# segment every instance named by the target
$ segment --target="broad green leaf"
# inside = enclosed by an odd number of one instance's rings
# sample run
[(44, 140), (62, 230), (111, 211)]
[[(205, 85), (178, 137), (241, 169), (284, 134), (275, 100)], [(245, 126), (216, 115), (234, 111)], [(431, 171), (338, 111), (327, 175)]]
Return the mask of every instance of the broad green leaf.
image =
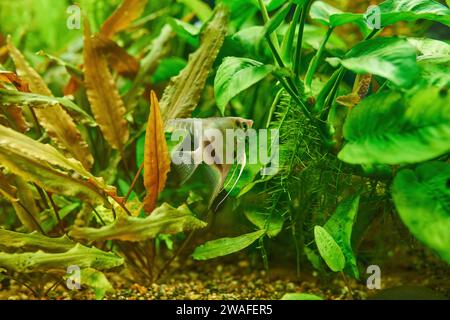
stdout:
[(213, 17), (205, 27), (201, 36), (201, 45), (194, 53), (190, 55), (187, 66), (181, 71), (179, 75), (171, 79), (170, 83), (166, 88), (160, 101), (161, 113), (165, 122), (170, 119), (188, 117), (198, 104), (209, 74), (212, 68), (227, 33), (228, 10), (225, 6), (219, 5), (216, 9)]
[(249, 221), (262, 230), (266, 230), (268, 236), (272, 238), (278, 235), (282, 231), (284, 220), (282, 216), (278, 214), (274, 214), (272, 215), (265, 213), (250, 211), (245, 211), (245, 215)]
[(418, 50), (418, 65), (420, 69), (420, 83), (417, 84), (417, 87), (424, 86), (450, 87), (450, 75), (448, 71), (450, 68), (450, 45), (445, 42), (426, 38), (408, 38), (408, 41)]
[(330, 269), (335, 272), (340, 272), (344, 270), (346, 261), (345, 262), (345, 257), (340, 247), (333, 238), (327, 231), (327, 230), (320, 226), (315, 226), (314, 231), (314, 235), (316, 244), (318, 248), (320, 254)]
[(243, 235), (237, 237), (231, 238), (223, 238), (211, 241), (206, 242), (206, 243), (196, 248), (193, 254), (193, 258), (196, 260), (206, 260), (234, 253), (242, 250), (246, 248), (262, 237), (265, 233), (265, 230), (261, 230)]
[[(387, 0), (378, 5), (380, 12), (380, 27), (385, 27), (401, 21), (414, 21), (422, 19), (440, 22), (448, 26), (450, 25), (450, 10), (445, 6), (433, 0)], [(355, 23), (361, 26), (368, 22), (372, 22), (372, 18), (376, 19), (376, 17), (365, 13), (349, 13), (343, 12), (321, 1), (317, 1), (312, 4), (311, 13), (312, 18), (328, 26), (335, 27), (350, 23)]]
[(337, 207), (336, 211), (326, 223), (324, 227), (335, 240), (340, 247), (346, 259), (346, 267), (354, 278), (359, 279), (359, 272), (357, 267), (356, 260), (352, 247), (352, 232), (358, 209), (360, 197), (357, 195), (343, 200)]
[(36, 232), (33, 232), (29, 234), (22, 233), (1, 229), (0, 230), (0, 248), (4, 251), (18, 250), (27, 251), (34, 251), (41, 250), (47, 252), (65, 252), (69, 250), (77, 244), (71, 240), (66, 236), (58, 237), (60, 238), (48, 237), (43, 235)]
[(384, 92), (373, 95), (365, 99), (350, 112), (344, 126), (344, 136), (347, 142), (338, 156), (342, 161), (353, 164), (392, 164), (415, 163), (429, 160), (449, 152), (450, 148), (450, 97), (447, 91), (441, 91), (437, 88), (425, 88), (417, 91), (410, 97), (403, 97), (399, 92)]
[(122, 265), (124, 261), (123, 258), (119, 257), (115, 254), (102, 251), (94, 247), (90, 248), (77, 243), (72, 249), (62, 253), (46, 253), (42, 251), (33, 252), (17, 253), (12, 254), (0, 252), (0, 266), (10, 271), (21, 272), (47, 272), (55, 270), (65, 272), (69, 266), (76, 265), (81, 268), (92, 268), (100, 270), (110, 269)]
[(411, 87), (418, 75), (419, 70), (416, 61), (416, 49), (404, 39), (394, 38), (378, 38), (362, 42), (353, 47), (342, 59), (337, 58), (332, 60), (338, 61), (346, 68), (358, 74), (363, 74), (368, 73), (384, 77), (400, 87)]
[(12, 172), (27, 181), (36, 183), (36, 184), (49, 191), (75, 197), (89, 202), (93, 204), (103, 203), (106, 194), (115, 195), (115, 188), (105, 185), (102, 180), (93, 176), (85, 169), (81, 163), (72, 158), (66, 158), (62, 154), (49, 144), (43, 144), (32, 139), (27, 136), (0, 125), (0, 163)]
[(218, 107), (222, 114), (224, 114), (226, 106), (231, 99), (240, 93), (268, 76), (274, 69), (274, 65), (265, 65), (257, 61), (245, 58), (226, 57), (217, 72), (214, 85), (216, 99)]
[(446, 61), (445, 62), (450, 60), (450, 46), (447, 42), (426, 38), (407, 38), (408, 42), (416, 48), (419, 53), (417, 57), (417, 61), (432, 60), (436, 62), (442, 61)]
[(313, 294), (303, 293), (285, 293), (281, 299), (282, 300), (325, 300), (321, 297)]
[(80, 275), (80, 284), (89, 287), (93, 289), (95, 293), (96, 299), (99, 300), (103, 299), (106, 293), (114, 290), (111, 284), (103, 273), (95, 269), (91, 268), (86, 268), (81, 270)]
[(94, 126), (96, 125), (95, 120), (91, 116), (78, 106), (70, 100), (66, 98), (58, 98), (50, 96), (46, 96), (38, 94), (23, 92), (11, 90), (0, 89), (0, 106), (29, 106), (35, 108), (49, 108), (50, 112), (54, 107), (61, 105), (68, 109), (81, 115), (87, 120), (89, 125)]
[(118, 216), (117, 220), (112, 224), (99, 228), (82, 227), (82, 228), (74, 226), (68, 235), (76, 239), (86, 239), (90, 241), (115, 240), (130, 241), (142, 241), (148, 239), (154, 238), (159, 234), (174, 234), (185, 231), (198, 229), (206, 227), (206, 223), (196, 218), (186, 205), (174, 208), (165, 203), (154, 210), (151, 215), (145, 218), (132, 217), (124, 215)]
[(415, 170), (405, 169), (399, 171), (393, 182), (392, 189), (392, 194), (396, 208), (403, 222), (414, 236), (428, 247), (436, 252), (439, 256), (450, 264), (450, 190), (449, 186), (450, 176), (450, 164), (442, 162), (430, 162), (418, 166)]

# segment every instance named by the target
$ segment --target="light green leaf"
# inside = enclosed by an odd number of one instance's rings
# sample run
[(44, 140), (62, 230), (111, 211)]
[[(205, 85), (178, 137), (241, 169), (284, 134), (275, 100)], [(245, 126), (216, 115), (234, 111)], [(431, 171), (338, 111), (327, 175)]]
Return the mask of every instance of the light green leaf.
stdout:
[[(448, 26), (450, 25), (450, 10), (445, 6), (435, 1), (429, 0), (387, 0), (378, 5), (380, 12), (380, 27), (385, 27), (401, 21), (414, 21), (422, 19), (440, 22)], [(324, 24), (333, 27), (340, 26), (349, 23), (355, 23), (361, 26), (366, 24), (366, 19), (370, 19), (372, 15), (367, 17), (367, 13), (349, 13), (343, 12), (321, 1), (317, 1), (312, 5), (311, 12), (311, 16), (315, 19)]]
[(346, 267), (351, 275), (355, 278), (359, 280), (359, 272), (357, 267), (356, 260), (352, 247), (352, 235), (353, 225), (355, 221), (358, 210), (360, 197), (358, 194), (357, 196), (353, 196), (342, 201), (337, 207), (336, 211), (326, 223), (324, 227), (335, 240), (340, 247), (346, 259)]
[(0, 106), (28, 106), (38, 108), (51, 108), (54, 106), (61, 105), (70, 110), (80, 114), (87, 120), (88, 124), (92, 126), (96, 126), (96, 123), (94, 119), (82, 109), (70, 100), (66, 98), (56, 98), (51, 96), (47, 96), (31, 93), (17, 91), (11, 90), (0, 89)]
[(106, 293), (114, 290), (112, 286), (106, 277), (103, 273), (95, 269), (91, 268), (86, 268), (81, 270), (80, 275), (80, 279), (81, 285), (87, 286), (93, 289), (95, 293), (96, 299), (99, 300), (103, 299)]
[(262, 230), (266, 230), (269, 237), (272, 238), (278, 235), (282, 231), (284, 220), (282, 216), (278, 214), (272, 214), (250, 211), (245, 211), (245, 215), (249, 221)]
[(260, 238), (265, 234), (265, 230), (261, 230), (243, 235), (237, 237), (231, 238), (223, 238), (207, 242), (204, 244), (196, 248), (193, 254), (193, 258), (196, 260), (205, 260), (227, 255), (240, 251), (246, 248), (252, 244)]
[(200, 28), (197, 27), (191, 24), (185, 22), (181, 20), (173, 18), (170, 18), (168, 21), (172, 28), (177, 34), (179, 36), (183, 39), (187, 41), (191, 46), (197, 47), (199, 44), (199, 38), (198, 36), (200, 32)]
[(400, 170), (395, 178), (392, 187), (392, 194), (396, 208), (403, 222), (414, 236), (428, 247), (438, 253), (440, 257), (450, 264), (450, 190), (449, 186), (450, 176), (450, 164), (442, 162), (432, 162), (419, 165), (415, 170), (407, 169)]
[(220, 111), (224, 114), (226, 106), (231, 99), (240, 93), (263, 79), (271, 73), (274, 69), (274, 65), (265, 65), (257, 61), (245, 58), (226, 57), (219, 68), (216, 75), (214, 86), (217, 104)]
[(400, 87), (411, 87), (418, 75), (419, 71), (416, 61), (416, 49), (404, 39), (394, 38), (378, 38), (376, 39), (368, 40), (360, 43), (355, 46), (341, 59), (336, 59), (346, 68), (358, 74), (363, 74), (368, 73), (384, 77)]
[(200, 0), (176, 0), (179, 2), (184, 4), (185, 5), (196, 14), (198, 18), (204, 22), (208, 21), (212, 14), (212, 9), (204, 2)]
[(16, 250), (34, 251), (41, 250), (48, 252), (64, 252), (69, 250), (77, 244), (71, 240), (66, 236), (58, 237), (60, 238), (48, 237), (43, 235), (36, 232), (36, 231), (29, 234), (22, 233), (1, 229), (0, 230), (0, 248), (5, 251)]
[(287, 293), (280, 299), (283, 300), (325, 300), (321, 297), (313, 294), (303, 293)]
[(204, 27), (201, 37), (201, 45), (194, 53), (190, 55), (189, 60), (185, 68), (181, 71), (179, 75), (171, 79), (170, 83), (166, 88), (160, 102), (161, 114), (165, 122), (171, 119), (189, 117), (197, 105), (199, 101), (208, 77), (218, 54), (222, 46), (228, 30), (228, 23), (229, 13), (227, 7), (220, 5), (216, 7), (214, 16)]
[(330, 269), (335, 272), (340, 272), (344, 270), (346, 261), (345, 262), (345, 257), (340, 247), (329, 233), (323, 227), (319, 226), (315, 226), (314, 231), (315, 241), (318, 248), (320, 254)]
[(0, 163), (14, 173), (27, 181), (35, 183), (45, 189), (53, 192), (75, 197), (89, 202), (92, 204), (103, 203), (106, 193), (111, 194), (115, 194), (115, 188), (107, 186), (100, 178), (96, 178), (87, 171), (80, 162), (72, 158), (67, 158), (49, 144), (43, 144), (32, 139), (25, 135), (0, 125)]
[(338, 156), (342, 161), (353, 164), (392, 164), (415, 163), (430, 160), (450, 151), (450, 97), (447, 91), (441, 91), (437, 88), (419, 89), (411, 98), (404, 98), (399, 92), (385, 92), (373, 95), (365, 99), (350, 112), (344, 126), (344, 136), (347, 142)]
[(0, 266), (10, 271), (23, 272), (35, 272), (64, 271), (70, 266), (75, 265), (81, 268), (93, 268), (101, 270), (110, 269), (122, 265), (124, 260), (113, 253), (104, 252), (94, 247), (89, 248), (77, 243), (76, 246), (66, 252), (60, 253), (47, 253), (40, 251), (35, 252), (17, 253), (12, 254), (0, 252)]
[(100, 228), (80, 227), (74, 226), (68, 235), (76, 239), (86, 239), (92, 241), (115, 240), (130, 241), (134, 242), (154, 238), (159, 234), (174, 234), (185, 231), (198, 229), (206, 227), (206, 223), (196, 218), (186, 205), (181, 206), (178, 208), (174, 208), (165, 203), (154, 210), (150, 215), (145, 218), (133, 217), (125, 215), (120, 215), (114, 223)]

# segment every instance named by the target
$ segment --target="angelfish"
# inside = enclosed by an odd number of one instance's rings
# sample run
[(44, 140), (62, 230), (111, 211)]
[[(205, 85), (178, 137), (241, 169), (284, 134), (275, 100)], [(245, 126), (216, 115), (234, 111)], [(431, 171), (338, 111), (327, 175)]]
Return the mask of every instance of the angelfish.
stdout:
[[(166, 132), (172, 133), (172, 141), (181, 141), (172, 152), (172, 162), (181, 177), (182, 183), (186, 182), (194, 173), (202, 162), (206, 164), (208, 182), (212, 184), (212, 190), (209, 201), (208, 207), (211, 207), (214, 201), (223, 189), (227, 187), (224, 184), (229, 173), (235, 162), (241, 166), (238, 176), (230, 190), (218, 204), (216, 210), (228, 196), (234, 188), (239, 180), (246, 164), (245, 139), (247, 132), (253, 125), (253, 121), (237, 117), (216, 117), (214, 118), (200, 118), (178, 119), (169, 120), (166, 124)], [(234, 178), (235, 170), (229, 182)]]

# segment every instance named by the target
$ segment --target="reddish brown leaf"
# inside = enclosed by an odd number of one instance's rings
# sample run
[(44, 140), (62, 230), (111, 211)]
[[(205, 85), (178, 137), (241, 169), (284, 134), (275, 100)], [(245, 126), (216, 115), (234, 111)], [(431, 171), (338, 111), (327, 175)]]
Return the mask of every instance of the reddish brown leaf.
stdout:
[(104, 23), (101, 28), (100, 33), (107, 38), (112, 38), (116, 33), (121, 31), (125, 29), (129, 26), (131, 22), (138, 18), (144, 10), (148, 0), (125, 0)]
[(144, 211), (148, 213), (152, 212), (156, 205), (158, 194), (164, 189), (167, 179), (167, 175), (170, 170), (170, 161), (167, 144), (165, 139), (164, 126), (163, 120), (161, 116), (159, 104), (156, 94), (152, 90), (151, 95), (151, 100), (150, 113), (147, 126), (145, 143), (144, 158), (144, 185), (148, 194), (144, 200)]
[(93, 114), (105, 138), (114, 149), (122, 150), (125, 143), (128, 140), (129, 134), (126, 121), (124, 117), (126, 110), (113, 79), (104, 56), (95, 46), (92, 40), (88, 19), (84, 19), (85, 23), (84, 28), (84, 78), (88, 99), (90, 103)]
[(111, 40), (100, 34), (99, 34), (94, 37), (95, 43), (95, 47), (105, 55), (108, 61), (109, 65), (121, 75), (128, 77), (134, 77), (139, 70), (140, 65), (138, 60), (134, 57), (127, 53), (126, 50), (121, 47), (115, 42)]

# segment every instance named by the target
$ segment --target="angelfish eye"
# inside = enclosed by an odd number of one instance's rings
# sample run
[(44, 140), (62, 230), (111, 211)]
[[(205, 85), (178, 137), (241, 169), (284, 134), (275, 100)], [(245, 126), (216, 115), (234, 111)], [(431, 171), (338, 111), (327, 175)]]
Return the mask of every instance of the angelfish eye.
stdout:
[(248, 124), (246, 122), (242, 122), (241, 124), (241, 128), (245, 130), (249, 129), (248, 128)]

